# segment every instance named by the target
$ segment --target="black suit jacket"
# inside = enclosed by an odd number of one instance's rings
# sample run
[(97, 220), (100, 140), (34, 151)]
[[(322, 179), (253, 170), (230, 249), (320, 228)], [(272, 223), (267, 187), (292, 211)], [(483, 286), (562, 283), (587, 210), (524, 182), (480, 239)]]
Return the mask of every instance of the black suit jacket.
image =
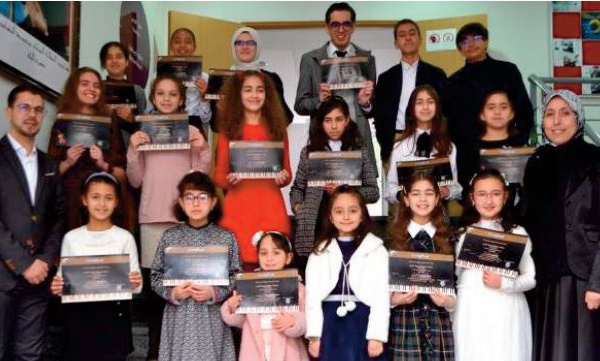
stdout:
[[(374, 99), (375, 107), (375, 121), (376, 137), (380, 145), (381, 151), (381, 158), (387, 160), (392, 152), (393, 145), (396, 127), (396, 122), (402, 88), (403, 75), (402, 72), (402, 64), (399, 63), (380, 75), (377, 82)], [(430, 85), (441, 95), (442, 87), (446, 79), (446, 74), (442, 69), (420, 60), (417, 67), (416, 86), (426, 84)]]
[(44, 261), (51, 267), (55, 265), (60, 253), (60, 245), (63, 234), (64, 200), (56, 165), (46, 154), (38, 149), (38, 177), (34, 205), (32, 205), (25, 173), (19, 160), (8, 138), (4, 136), (0, 141), (0, 291), (7, 291), (15, 287), (23, 272), (37, 259)]

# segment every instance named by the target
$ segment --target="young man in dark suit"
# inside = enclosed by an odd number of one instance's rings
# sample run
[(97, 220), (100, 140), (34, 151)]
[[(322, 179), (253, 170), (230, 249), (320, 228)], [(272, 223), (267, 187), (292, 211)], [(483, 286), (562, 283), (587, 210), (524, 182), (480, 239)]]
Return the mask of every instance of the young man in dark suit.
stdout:
[(375, 92), (375, 122), (376, 136), (381, 148), (381, 157), (384, 162), (388, 161), (392, 151), (394, 142), (398, 140), (405, 128), (405, 111), (411, 94), (416, 86), (426, 84), (431, 85), (440, 95), (441, 89), (446, 79), (446, 74), (442, 69), (421, 60), (419, 56), (419, 46), (421, 42), (420, 29), (415, 21), (408, 19), (403, 19), (396, 24), (394, 30), (394, 46), (401, 51), (401, 62), (379, 76)]
[(63, 230), (64, 201), (55, 165), (45, 153), (35, 147), (35, 137), (41, 127), (45, 111), (43, 98), (37, 90), (28, 86), (18, 86), (10, 92), (5, 113), (9, 123), (8, 133), (0, 140), (0, 222), (0, 360), (40, 360), (42, 352), (49, 295), (49, 285), (54, 267), (58, 260)]

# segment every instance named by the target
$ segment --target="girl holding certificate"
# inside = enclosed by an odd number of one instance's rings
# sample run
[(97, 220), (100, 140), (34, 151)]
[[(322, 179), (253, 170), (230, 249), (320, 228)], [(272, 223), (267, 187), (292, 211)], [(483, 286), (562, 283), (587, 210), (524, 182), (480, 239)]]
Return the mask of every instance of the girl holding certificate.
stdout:
[[(119, 202), (119, 183), (113, 175), (105, 172), (91, 174), (86, 180), (82, 187), (80, 200), (87, 210), (88, 220), (87, 224), (68, 232), (64, 237), (61, 248), (61, 257), (84, 256), (129, 255), (130, 265), (129, 279), (132, 292), (139, 293), (143, 287), (135, 241), (131, 233), (113, 224), (112, 219)], [(63, 359), (71, 361), (90, 360), (96, 361), (105, 360), (125, 360), (133, 350), (131, 323), (131, 301), (103, 301), (101, 302), (90, 302), (63, 304), (63, 322), (65, 335), (62, 353)], [(50, 285), (52, 293), (59, 296), (63, 294), (65, 284), (62, 278), (62, 266)]]
[[(456, 267), (458, 295), (453, 327), (455, 339), (456, 359), (463, 361), (477, 361), (481, 360), (500, 361), (510, 360), (519, 361), (530, 361), (532, 356), (532, 337), (530, 313), (525, 297), (523, 293), (535, 287), (535, 268), (531, 254), (531, 243), (528, 239), (518, 269), (519, 275), (515, 278), (509, 278), (491, 271)], [(508, 186), (502, 175), (496, 169), (487, 169), (476, 174), (470, 184), (470, 196), (471, 208), (465, 210), (465, 222), (477, 227), (519, 235), (527, 235), (524, 228), (512, 222), (511, 205), (507, 204), (508, 196)], [(459, 238), (456, 254), (460, 253), (465, 237), (465, 233)]]
[(406, 110), (406, 127), (401, 139), (395, 144), (391, 155), (390, 166), (387, 176), (387, 189), (385, 199), (392, 204), (398, 204), (402, 199), (401, 186), (398, 179), (397, 162), (424, 160), (448, 156), (454, 182), (449, 186), (440, 187), (440, 194), (443, 199), (461, 199), (462, 188), (458, 182), (456, 162), (456, 147), (450, 140), (448, 134), (445, 132), (440, 99), (436, 91), (430, 85), (419, 85), (412, 91)]
[(600, 148), (584, 141), (584, 113), (579, 97), (568, 90), (558, 90), (549, 93), (544, 100), (542, 130), (544, 143), (529, 160), (525, 172), (525, 225), (533, 243), (532, 255), (536, 265), (538, 278), (535, 301), (533, 305), (534, 325), (534, 361), (557, 361), (564, 360), (583, 361), (600, 360), (600, 277)]
[(353, 360), (357, 361), (378, 360), (387, 360), (387, 354), (384, 349), (388, 336), (390, 308), (388, 286), (388, 254), (381, 239), (370, 233), (372, 225), (363, 197), (356, 189), (345, 185), (338, 188), (332, 193), (324, 221), (324, 228), (315, 241), (314, 251), (310, 254), (306, 269), (306, 317), (307, 327), (306, 336), (309, 340), (309, 354), (319, 360)]
[[(223, 218), (219, 225), (232, 231), (236, 236), (241, 253), (244, 270), (251, 271), (258, 267), (257, 251), (251, 242), (252, 237), (258, 230), (265, 229), (277, 230), (289, 236), (291, 228), (284, 201), (280, 188), (290, 184), (292, 175), (290, 166), (285, 116), (274, 87), (269, 77), (258, 71), (247, 71), (238, 73), (230, 78), (225, 85), (224, 97), (219, 100), (218, 107), (223, 110), (218, 113), (219, 134), (216, 149), (216, 160), (214, 176), (215, 184), (226, 191), (223, 208)], [(230, 165), (230, 141), (272, 141), (283, 142), (283, 153), (282, 162), (275, 178), (240, 179), (237, 174), (232, 172)]]
[[(209, 176), (200, 172), (188, 173), (179, 183), (177, 189), (179, 194), (174, 210), (175, 215), (185, 223), (166, 231), (161, 238), (152, 267), (151, 282), (153, 291), (169, 302), (165, 305), (158, 360), (167, 361), (199, 360), (208, 361), (235, 361), (235, 352), (230, 328), (222, 322), (220, 312), (221, 304), (233, 290), (235, 273), (240, 271), (240, 263), (238, 249), (234, 235), (230, 232), (212, 223), (218, 218), (220, 209), (215, 187)], [(174, 246), (203, 247), (213, 245), (228, 246), (229, 285), (225, 286), (202, 286), (189, 282), (173, 287), (167, 287), (163, 285), (165, 273), (165, 248)]]
[[(235, 292), (221, 307), (221, 314), (225, 323), (231, 326), (242, 328), (242, 339), (239, 360), (244, 361), (266, 360), (273, 361), (308, 361), (308, 355), (301, 337), (305, 334), (306, 326), (304, 309), (305, 289), (301, 282), (298, 282), (298, 287), (300, 312), (289, 313), (284, 311), (277, 314), (248, 314), (244, 315), (235, 313), (240, 304), (243, 296)], [(284, 235), (278, 232), (258, 232), (254, 237), (253, 242), (258, 251), (258, 258), (261, 271), (278, 271), (287, 268), (293, 260), (293, 252), (291, 243)]]
[[(389, 351), (392, 360), (439, 360), (450, 361), (455, 359), (454, 350), (454, 342), (449, 312), (453, 310), (457, 297), (436, 292), (429, 295), (412, 292), (392, 292), (390, 299), (392, 307), (390, 323)], [(402, 202), (399, 209), (397, 220), (391, 227), (392, 240), (389, 249), (402, 251), (448, 254), (452, 254), (452, 247), (449, 242), (450, 232), (449, 226), (444, 220), (440, 189), (432, 176), (417, 174), (410, 179), (402, 193)]]
[(311, 135), (307, 146), (302, 149), (295, 179), (290, 191), (290, 202), (296, 217), (297, 226), (294, 241), (295, 247), (300, 259), (300, 267), (303, 271), (308, 256), (311, 252), (315, 236), (319, 229), (318, 221), (324, 217), (329, 197), (338, 186), (334, 183), (329, 183), (322, 187), (308, 187), (308, 157), (311, 152), (317, 152), (328, 151), (333, 152), (358, 150), (362, 153), (361, 176), (362, 184), (358, 189), (367, 203), (375, 203), (379, 198), (379, 191), (377, 183), (377, 176), (374, 172), (375, 167), (371, 163), (367, 148), (363, 145), (362, 138), (355, 123), (350, 119), (348, 105), (342, 97), (332, 97), (321, 103), (316, 114), (317, 129)]
[[(140, 130), (131, 135), (127, 155), (127, 177), (131, 186), (135, 188), (142, 187), (139, 212), (141, 255), (141, 265), (144, 270), (144, 276), (148, 277), (150, 267), (154, 258), (157, 245), (164, 231), (178, 224), (178, 221), (171, 211), (172, 206), (176, 201), (178, 195), (176, 186), (183, 176), (192, 171), (210, 172), (211, 151), (198, 128), (190, 125), (189, 130), (190, 149), (138, 151), (138, 146), (150, 142), (150, 137), (144, 132)], [(180, 112), (184, 102), (184, 89), (181, 81), (171, 76), (161, 76), (154, 80), (151, 87), (150, 100), (157, 114), (175, 114)], [(163, 301), (151, 292), (148, 292), (149, 338), (148, 359), (157, 359), (158, 345), (162, 315)]]

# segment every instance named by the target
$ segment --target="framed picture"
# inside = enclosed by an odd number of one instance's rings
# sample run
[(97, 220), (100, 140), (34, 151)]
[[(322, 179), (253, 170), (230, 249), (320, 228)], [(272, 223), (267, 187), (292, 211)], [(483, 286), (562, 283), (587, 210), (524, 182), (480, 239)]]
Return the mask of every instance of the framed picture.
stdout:
[(73, 1), (58, 1), (54, 2), (40, 1), (0, 1), (0, 51), (0, 69), (5, 75), (18, 81), (25, 81), (37, 87), (51, 98), (55, 98), (61, 93), (71, 69), (78, 66), (80, 3)]

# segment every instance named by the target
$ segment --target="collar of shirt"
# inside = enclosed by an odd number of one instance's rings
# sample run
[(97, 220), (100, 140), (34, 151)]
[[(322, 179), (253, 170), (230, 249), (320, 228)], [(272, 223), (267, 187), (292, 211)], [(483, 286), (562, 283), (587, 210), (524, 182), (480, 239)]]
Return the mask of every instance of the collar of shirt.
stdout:
[(335, 141), (330, 139), (328, 141), (328, 145), (331, 151), (341, 151), (342, 145), (342, 141), (340, 140)]
[(409, 235), (413, 238), (417, 236), (417, 235), (421, 230), (425, 230), (429, 236), (433, 239), (434, 235), (435, 235), (436, 231), (435, 227), (430, 222), (424, 225), (421, 225), (411, 220), (411, 221), (408, 226), (408, 231)]
[(422, 134), (425, 133), (431, 134), (431, 129), (427, 129), (427, 130), (419, 128), (416, 128), (415, 131), (415, 136), (417, 137)]
[(330, 42), (329, 41), (327, 49), (327, 53), (330, 58), (334, 58), (338, 56), (335, 53), (335, 51), (347, 51), (346, 56), (355, 56), (356, 54), (354, 46), (351, 44), (345, 49), (339, 49), (336, 47)]
[(32, 151), (31, 154), (27, 154), (27, 150), (17, 141), (9, 134), (7, 132), (7, 136), (14, 150), (20, 158), (26, 159), (35, 158), (37, 155), (37, 148), (34, 146)]
[(419, 60), (417, 60), (411, 64), (406, 62), (403, 60), (400, 61), (403, 71), (409, 71), (411, 70), (416, 72), (419, 62)]

